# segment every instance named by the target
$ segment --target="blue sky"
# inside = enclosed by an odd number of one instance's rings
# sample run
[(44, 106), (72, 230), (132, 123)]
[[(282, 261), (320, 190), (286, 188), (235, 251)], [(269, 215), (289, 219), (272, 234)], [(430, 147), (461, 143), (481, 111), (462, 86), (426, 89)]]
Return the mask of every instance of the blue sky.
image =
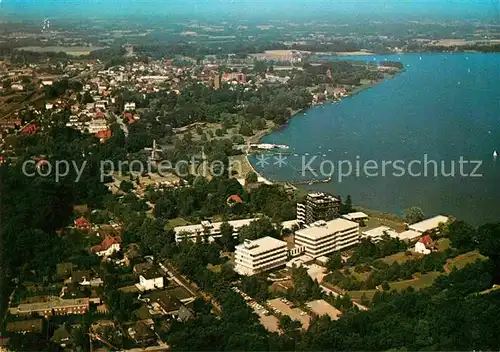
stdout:
[(301, 14), (305, 16), (311, 16), (318, 13), (329, 13), (392, 14), (425, 15), (436, 14), (462, 16), (467, 15), (486, 17), (493, 13), (493, 3), (500, 0), (417, 0), (413, 1), (405, 0), (193, 0), (2, 0), (3, 10), (20, 15), (37, 14), (44, 16), (67, 14), (84, 14), (90, 16), (108, 14), (128, 15), (139, 14), (185, 14), (234, 14), (240, 16), (265, 14), (274, 15), (278, 18), (287, 14)]

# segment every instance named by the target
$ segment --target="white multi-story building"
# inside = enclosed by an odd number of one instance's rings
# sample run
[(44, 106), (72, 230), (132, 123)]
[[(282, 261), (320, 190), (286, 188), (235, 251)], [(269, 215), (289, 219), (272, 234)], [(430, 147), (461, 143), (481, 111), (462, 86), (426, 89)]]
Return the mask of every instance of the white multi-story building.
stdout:
[(338, 251), (359, 243), (360, 238), (359, 231), (359, 223), (339, 218), (331, 221), (318, 221), (314, 223), (307, 228), (300, 230), (295, 233), (295, 246), (305, 246), (305, 254), (315, 258), (327, 255), (333, 252)]
[(287, 264), (287, 243), (283, 241), (270, 237), (264, 237), (253, 241), (246, 240), (243, 244), (236, 246), (235, 255), (235, 271), (242, 275), (246, 275), (250, 276), (262, 272)]

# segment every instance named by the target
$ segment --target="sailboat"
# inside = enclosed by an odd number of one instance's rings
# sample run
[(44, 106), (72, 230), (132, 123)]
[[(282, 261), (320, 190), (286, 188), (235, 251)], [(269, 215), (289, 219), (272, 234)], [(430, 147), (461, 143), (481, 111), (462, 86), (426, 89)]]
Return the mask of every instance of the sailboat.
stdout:
[(496, 158), (498, 155), (496, 149), (493, 153), (493, 157)]

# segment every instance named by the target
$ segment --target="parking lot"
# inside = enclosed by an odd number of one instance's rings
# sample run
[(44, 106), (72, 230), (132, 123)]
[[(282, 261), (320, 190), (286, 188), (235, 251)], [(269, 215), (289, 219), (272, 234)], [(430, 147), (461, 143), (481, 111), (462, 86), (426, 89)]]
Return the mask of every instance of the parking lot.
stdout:
[(268, 303), (274, 310), (275, 312), (287, 315), (293, 320), (297, 320), (297, 321), (301, 322), (303, 329), (308, 329), (310, 322), (311, 317), (305, 312), (298, 308), (291, 308), (292, 304), (283, 299), (277, 298), (278, 299), (269, 300)]
[(260, 322), (268, 331), (273, 332), (280, 332), (279, 327), (279, 319), (273, 315), (263, 306), (256, 302), (249, 296), (244, 292), (240, 290), (236, 287), (231, 288), (236, 292), (240, 294), (246, 302), (248, 306), (250, 306), (259, 317)]

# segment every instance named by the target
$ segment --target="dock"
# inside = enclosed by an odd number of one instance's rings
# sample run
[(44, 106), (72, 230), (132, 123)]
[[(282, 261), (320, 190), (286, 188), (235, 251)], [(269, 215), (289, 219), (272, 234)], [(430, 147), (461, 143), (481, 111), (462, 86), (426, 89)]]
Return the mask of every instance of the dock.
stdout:
[(290, 184), (297, 185), (309, 185), (316, 184), (329, 183), (332, 181), (332, 177), (331, 176), (326, 179), (321, 179), (305, 180), (289, 181)]

